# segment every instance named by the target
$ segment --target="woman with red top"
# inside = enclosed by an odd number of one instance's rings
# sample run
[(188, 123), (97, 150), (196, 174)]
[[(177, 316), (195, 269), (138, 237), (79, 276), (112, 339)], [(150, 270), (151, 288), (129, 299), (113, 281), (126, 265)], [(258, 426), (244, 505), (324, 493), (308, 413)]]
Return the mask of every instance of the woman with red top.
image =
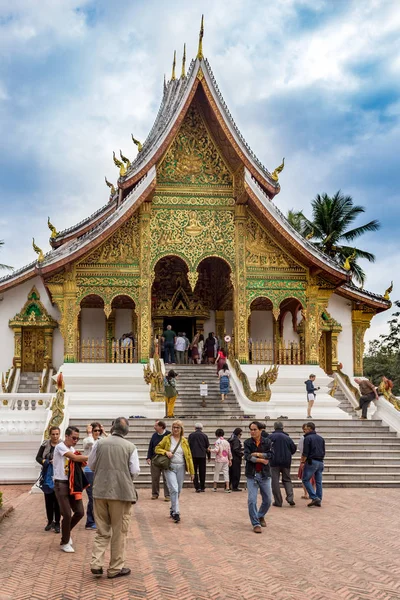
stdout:
[(219, 373), (219, 372), (222, 368), (224, 364), (226, 364), (227, 357), (223, 349), (219, 347), (216, 360), (217, 368), (217, 377)]

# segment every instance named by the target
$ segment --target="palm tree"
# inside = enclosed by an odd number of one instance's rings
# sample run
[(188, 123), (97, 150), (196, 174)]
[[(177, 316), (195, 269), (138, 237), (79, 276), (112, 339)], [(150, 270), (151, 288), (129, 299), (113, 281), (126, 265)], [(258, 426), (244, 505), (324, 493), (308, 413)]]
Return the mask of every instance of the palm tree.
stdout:
[(309, 222), (307, 218), (304, 215), (302, 211), (297, 211), (292, 209), (287, 212), (287, 219), (291, 226), (299, 233), (304, 237), (310, 233)]
[[(13, 267), (6, 265), (0, 264), (0, 269), (6, 269), (10, 270), (14, 268)], [(4, 241), (2, 240), (0, 240), (0, 248), (4, 245)]]
[(294, 218), (294, 222), (298, 221), (300, 225), (300, 233), (311, 240), (316, 247), (342, 265), (346, 262), (346, 258), (350, 260), (350, 272), (353, 278), (363, 286), (365, 280), (365, 273), (357, 262), (357, 258), (363, 258), (371, 262), (375, 262), (375, 256), (371, 253), (346, 243), (351, 242), (367, 232), (376, 231), (381, 227), (379, 221), (373, 220), (363, 225), (350, 229), (349, 228), (358, 216), (366, 211), (363, 206), (355, 205), (351, 196), (345, 196), (339, 191), (333, 197), (329, 197), (326, 193), (316, 196), (312, 203), (312, 220), (310, 221), (300, 212), (288, 211), (294, 215), (288, 219)]

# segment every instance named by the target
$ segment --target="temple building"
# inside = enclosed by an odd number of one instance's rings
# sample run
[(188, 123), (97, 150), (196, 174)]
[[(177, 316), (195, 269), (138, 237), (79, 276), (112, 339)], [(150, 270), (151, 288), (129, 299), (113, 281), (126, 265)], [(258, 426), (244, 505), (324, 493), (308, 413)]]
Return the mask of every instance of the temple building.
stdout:
[[(330, 375), (341, 363), (347, 375), (362, 375), (364, 335), (374, 315), (391, 307), (390, 300), (353, 286), (346, 269), (320, 251), (291, 227), (274, 200), (280, 190), (279, 178), (284, 164), (271, 172), (261, 164), (240, 133), (222, 97), (208, 61), (203, 57), (201, 32), (198, 54), (186, 73), (184, 57), (180, 76), (176, 74), (175, 59), (170, 81), (165, 83), (160, 108), (148, 137), (142, 144), (132, 137), (137, 155), (133, 161), (121, 154), (113, 157), (119, 171), (118, 183), (110, 185), (110, 201), (85, 220), (59, 233), (49, 221), (51, 251), (45, 254), (36, 245), (37, 260), (0, 280), (0, 334), (2, 342), (0, 371), (39, 372), (49, 366), (58, 369), (64, 362), (146, 362), (157, 349), (157, 339), (168, 323), (191, 339), (196, 332), (216, 332), (220, 339), (231, 337), (231, 350), (241, 363), (319, 365)], [(130, 353), (121, 355), (120, 338), (130, 333)]]

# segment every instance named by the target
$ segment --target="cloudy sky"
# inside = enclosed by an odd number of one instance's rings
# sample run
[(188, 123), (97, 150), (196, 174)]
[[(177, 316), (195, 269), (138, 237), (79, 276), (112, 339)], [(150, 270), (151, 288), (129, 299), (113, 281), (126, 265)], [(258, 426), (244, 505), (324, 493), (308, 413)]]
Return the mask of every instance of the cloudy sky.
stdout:
[[(303, 209), (309, 215), (310, 200), (318, 193), (332, 194), (340, 189), (366, 208), (365, 220), (380, 219), (382, 231), (365, 236), (359, 245), (376, 254), (376, 264), (364, 264), (368, 276), (366, 288), (382, 294), (393, 278), (396, 286), (392, 298), (400, 298), (399, 258), (400, 173), (400, 2), (396, 0), (174, 0), (112, 0), (0, 0), (0, 237), (5, 243), (0, 256), (2, 262), (18, 268), (34, 259), (31, 237), (47, 252), (49, 232), (46, 223), (48, 214), (58, 230), (71, 226), (107, 202), (108, 194), (103, 175), (116, 182), (118, 172), (112, 161), (112, 151), (121, 149), (131, 159), (136, 153), (129, 134), (144, 141), (156, 115), (161, 98), (164, 72), (170, 77), (173, 52), (176, 48), (179, 60), (186, 41), (188, 57), (195, 57), (201, 13), (205, 15), (204, 54), (209, 60), (224, 97), (244, 137), (262, 161), (272, 171), (286, 156), (286, 167), (280, 178), (282, 190), (275, 200), (282, 210)], [(368, 337), (373, 337), (385, 330), (386, 314), (375, 318)]]

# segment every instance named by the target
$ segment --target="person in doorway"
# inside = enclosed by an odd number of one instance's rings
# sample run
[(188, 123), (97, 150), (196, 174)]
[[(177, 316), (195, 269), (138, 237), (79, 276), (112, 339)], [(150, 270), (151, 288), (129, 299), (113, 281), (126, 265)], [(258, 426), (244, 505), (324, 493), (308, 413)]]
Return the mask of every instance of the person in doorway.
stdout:
[(199, 343), (200, 334), (201, 333), (197, 332), (193, 339), (190, 347), (191, 349), (191, 360), (193, 364), (197, 364), (198, 363), (199, 353), (198, 343)]
[(185, 338), (184, 338), (182, 333), (178, 331), (178, 337), (177, 335), (175, 346), (176, 356), (176, 360), (177, 364), (184, 364), (185, 351), (186, 345)]
[[(324, 468), (325, 444), (324, 438), (316, 433), (314, 422), (308, 422), (305, 426), (304, 446), (301, 461), (305, 463), (303, 477), (302, 481), (312, 501), (306, 506), (310, 507), (317, 506), (321, 506), (323, 492), (322, 481), (322, 475)], [(315, 477), (316, 489), (314, 490), (311, 484), (311, 479), (313, 475)]]
[[(87, 464), (84, 468), (84, 472), (89, 485), (86, 489), (88, 497), (88, 503), (86, 513), (86, 523), (85, 528), (89, 530), (95, 530), (96, 528), (93, 509), (93, 498), (92, 494), (94, 474)], [(85, 454), (89, 456), (95, 442), (102, 436), (107, 437), (103, 426), (98, 422), (93, 422), (86, 427), (87, 436), (83, 441), (83, 450)]]
[(224, 429), (218, 428), (215, 433), (217, 439), (214, 446), (215, 458), (214, 484), (213, 489), (216, 493), (220, 473), (223, 474), (225, 485), (225, 492), (230, 494), (229, 479), (229, 468), (232, 464), (232, 454), (230, 444), (224, 437)]
[(214, 339), (214, 358), (216, 361), (218, 350), (218, 349), (220, 345), (218, 338), (215, 333), (216, 332), (212, 332), (212, 335)]
[(312, 418), (311, 413), (316, 397), (316, 391), (320, 389), (319, 387), (315, 387), (314, 384), (316, 377), (314, 374), (310, 374), (309, 379), (304, 382), (306, 386), (307, 400), (307, 418)]
[(229, 388), (230, 374), (231, 376), (227, 363), (224, 363), (222, 368), (218, 373), (219, 380), (220, 384), (221, 402), (224, 402), (226, 396), (229, 392)]
[(355, 378), (354, 381), (359, 387), (361, 395), (359, 401), (359, 406), (355, 410), (362, 410), (362, 415), (359, 419), (366, 420), (367, 418), (367, 414), (368, 408), (371, 402), (379, 399), (376, 389), (372, 382), (367, 379)]
[(174, 408), (178, 392), (176, 388), (176, 378), (178, 375), (174, 370), (170, 370), (167, 375), (164, 379), (164, 391), (166, 410), (166, 418), (174, 418)]
[(60, 427), (52, 426), (49, 431), (50, 439), (43, 442), (40, 447), (35, 460), (42, 466), (39, 486), (42, 490), (44, 494), (45, 504), (47, 519), (47, 524), (44, 529), (46, 531), (53, 529), (55, 533), (60, 533), (60, 510), (54, 489), (54, 479), (53, 458), (55, 448), (59, 442), (60, 434)]
[(230, 485), (232, 492), (240, 492), (243, 490), (238, 486), (240, 485), (241, 467), (243, 454), (243, 450), (241, 442), (242, 430), (241, 428), (236, 428), (233, 432), (231, 436), (228, 441), (231, 447), (232, 459), (232, 463), (229, 469), (229, 473)]
[[(265, 516), (270, 508), (272, 499), (271, 482), (271, 474), (269, 461), (272, 456), (272, 445), (270, 439), (261, 435), (262, 429), (262, 424), (256, 420), (250, 423), (249, 428), (251, 437), (245, 440), (244, 445), (245, 473), (247, 479), (248, 497), (248, 508), (250, 520), (253, 527), (253, 531), (258, 534), (262, 533), (262, 527), (266, 527)], [(257, 500), (258, 490), (260, 490), (262, 501), (260, 508), (257, 507)]]
[(218, 376), (219, 372), (226, 363), (227, 359), (227, 357), (223, 349), (221, 348), (219, 348), (217, 355), (216, 363), (217, 365), (217, 374)]
[(166, 364), (175, 364), (175, 357), (174, 348), (176, 341), (177, 337), (175, 331), (173, 331), (171, 325), (167, 325), (167, 327), (162, 336), (162, 340), (164, 343), (164, 359)]
[[(302, 427), (303, 435), (300, 437), (297, 449), (301, 457), (303, 453), (304, 443), (304, 438), (306, 431), (306, 424), (303, 424)], [(300, 463), (297, 477), (301, 482), (303, 478), (304, 470), (305, 463), (301, 462)], [(306, 487), (302, 483), (303, 494), (300, 498), (308, 500), (309, 498), (308, 493)], [(315, 491), (316, 484), (315, 486), (315, 478), (313, 475), (310, 482)]]
[(189, 358), (190, 341), (189, 340), (184, 331), (182, 334), (182, 336), (185, 341), (184, 359), (184, 363), (182, 364), (188, 364)]
[(272, 491), (274, 499), (273, 506), (282, 507), (283, 502), (280, 487), (280, 476), (282, 476), (282, 482), (285, 489), (286, 496), (286, 500), (290, 506), (295, 506), (292, 481), (290, 473), (292, 456), (296, 451), (296, 446), (290, 437), (283, 429), (283, 425), (281, 421), (274, 422), (274, 432), (269, 435), (269, 438), (272, 443), (273, 452), (273, 456), (270, 460), (271, 475), (272, 481)]
[(204, 343), (204, 346), (208, 364), (213, 364), (215, 360), (215, 338), (214, 338), (212, 333), (210, 332)]
[(89, 466), (95, 473), (93, 489), (94, 511), (97, 529), (93, 545), (92, 557), (90, 566), (92, 574), (98, 577), (102, 576), (105, 552), (110, 543), (110, 559), (107, 577), (111, 579), (129, 575), (132, 571), (125, 566), (125, 554), (126, 540), (129, 529), (130, 516), (132, 504), (136, 503), (137, 495), (133, 481), (140, 473), (139, 459), (137, 449), (133, 443), (125, 439), (129, 432), (129, 421), (123, 417), (118, 417), (113, 423), (111, 435), (104, 439), (98, 440), (93, 447), (89, 459)]
[(161, 474), (163, 479), (164, 498), (165, 502), (170, 500), (169, 492), (164, 471), (151, 462), (155, 455), (155, 448), (165, 436), (171, 433), (166, 427), (166, 423), (161, 420), (155, 421), (154, 428), (155, 432), (150, 439), (147, 456), (147, 462), (150, 466), (152, 486), (152, 494), (151, 499), (154, 500), (158, 499), (160, 488), (160, 482)]
[(189, 473), (192, 481), (194, 474), (194, 470), (193, 461), (190, 448), (188, 441), (184, 436), (183, 423), (179, 420), (172, 422), (172, 433), (165, 436), (155, 449), (155, 454), (164, 454), (171, 459), (170, 468), (165, 472), (171, 499), (170, 515), (176, 524), (180, 522), (180, 513), (179, 498), (183, 485), (185, 475), (185, 471)]
[(79, 439), (79, 428), (70, 425), (66, 430), (64, 442), (60, 442), (54, 449), (53, 461), (55, 492), (62, 516), (60, 549), (65, 552), (70, 553), (74, 552), (72, 539), (70, 535), (71, 531), (84, 516), (84, 509), (82, 499), (82, 493), (87, 484), (86, 478), (81, 468), (82, 463), (87, 463), (88, 456), (75, 453), (74, 449)]
[(198, 364), (201, 364), (203, 360), (204, 344), (204, 335), (202, 334), (200, 334), (198, 342), (198, 356), (197, 360)]
[(190, 433), (188, 440), (193, 459), (194, 471), (194, 478), (193, 482), (197, 493), (205, 492), (206, 464), (206, 457), (210, 462), (211, 452), (208, 436), (203, 431), (203, 427), (202, 423), (196, 423), (194, 432)]

